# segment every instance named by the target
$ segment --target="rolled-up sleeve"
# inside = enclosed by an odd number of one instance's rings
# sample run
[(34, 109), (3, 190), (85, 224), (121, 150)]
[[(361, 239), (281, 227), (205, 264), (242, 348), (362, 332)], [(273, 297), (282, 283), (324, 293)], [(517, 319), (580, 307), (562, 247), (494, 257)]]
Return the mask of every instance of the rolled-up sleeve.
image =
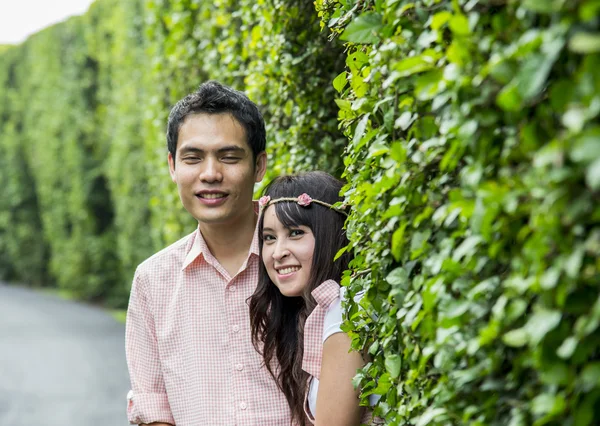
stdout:
[(151, 300), (148, 293), (147, 282), (139, 267), (134, 276), (126, 319), (126, 355), (132, 389), (127, 396), (128, 403), (127, 407), (128, 419), (131, 424), (159, 422), (175, 424), (166, 393), (160, 360)]

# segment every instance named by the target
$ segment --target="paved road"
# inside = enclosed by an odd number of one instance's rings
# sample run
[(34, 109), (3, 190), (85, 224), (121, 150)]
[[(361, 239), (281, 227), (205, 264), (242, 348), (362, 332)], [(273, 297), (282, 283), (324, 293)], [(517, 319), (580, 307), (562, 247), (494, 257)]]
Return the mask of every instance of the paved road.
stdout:
[(50, 295), (0, 284), (0, 426), (51, 426), (94, 425), (123, 426), (127, 424), (125, 412), (126, 396), (129, 386), (124, 351), (124, 327), (101, 309), (63, 300)]

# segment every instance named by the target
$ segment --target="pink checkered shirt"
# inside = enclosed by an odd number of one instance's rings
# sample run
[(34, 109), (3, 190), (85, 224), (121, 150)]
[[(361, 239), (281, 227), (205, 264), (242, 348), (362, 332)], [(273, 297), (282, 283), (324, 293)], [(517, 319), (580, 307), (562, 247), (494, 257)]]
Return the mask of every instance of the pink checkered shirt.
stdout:
[[(309, 384), (313, 377), (320, 378), (323, 349), (323, 344), (324, 322), (330, 305), (341, 297), (340, 287), (338, 283), (333, 280), (327, 280), (317, 287), (311, 293), (317, 303), (317, 305), (306, 320), (304, 330), (304, 347), (302, 369), (312, 376), (309, 380)], [(374, 420), (372, 414), (369, 410), (365, 410), (364, 414), (361, 420), (361, 424), (372, 424)], [(304, 406), (307, 417), (314, 425), (314, 413), (310, 413), (308, 406), (308, 400), (305, 398)]]
[(262, 357), (255, 350), (251, 342), (248, 305), (246, 301), (252, 294), (257, 284), (259, 263), (258, 236), (255, 232), (248, 257), (236, 276), (230, 277), (228, 273), (211, 254), (199, 230), (154, 255), (139, 266), (134, 277), (128, 311), (126, 330), (126, 352), (132, 387), (128, 400), (128, 418), (131, 424), (163, 422), (184, 426), (225, 425), (250, 426), (291, 425), (291, 417), (287, 402), (263, 364)]

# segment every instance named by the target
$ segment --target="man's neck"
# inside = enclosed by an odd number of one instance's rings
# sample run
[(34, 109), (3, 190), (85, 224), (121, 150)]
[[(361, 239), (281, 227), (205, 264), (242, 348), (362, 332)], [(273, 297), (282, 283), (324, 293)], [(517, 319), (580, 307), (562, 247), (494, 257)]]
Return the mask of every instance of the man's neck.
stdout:
[(205, 241), (211, 253), (228, 272), (233, 277), (237, 272), (247, 257), (255, 231), (257, 216), (252, 207), (248, 212), (239, 219), (233, 223), (221, 224), (199, 224), (200, 230)]

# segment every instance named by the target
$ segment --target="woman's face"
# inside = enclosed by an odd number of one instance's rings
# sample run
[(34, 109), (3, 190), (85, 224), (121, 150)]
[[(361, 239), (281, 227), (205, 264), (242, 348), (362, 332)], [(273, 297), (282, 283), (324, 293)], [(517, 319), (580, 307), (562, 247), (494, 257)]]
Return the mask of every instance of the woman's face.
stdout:
[(284, 227), (277, 217), (274, 206), (269, 206), (263, 213), (263, 238), (262, 259), (271, 280), (278, 288), (283, 295), (289, 297), (301, 296), (309, 280), (315, 245), (315, 240), (312, 231), (307, 226), (300, 226), (289, 228)]

